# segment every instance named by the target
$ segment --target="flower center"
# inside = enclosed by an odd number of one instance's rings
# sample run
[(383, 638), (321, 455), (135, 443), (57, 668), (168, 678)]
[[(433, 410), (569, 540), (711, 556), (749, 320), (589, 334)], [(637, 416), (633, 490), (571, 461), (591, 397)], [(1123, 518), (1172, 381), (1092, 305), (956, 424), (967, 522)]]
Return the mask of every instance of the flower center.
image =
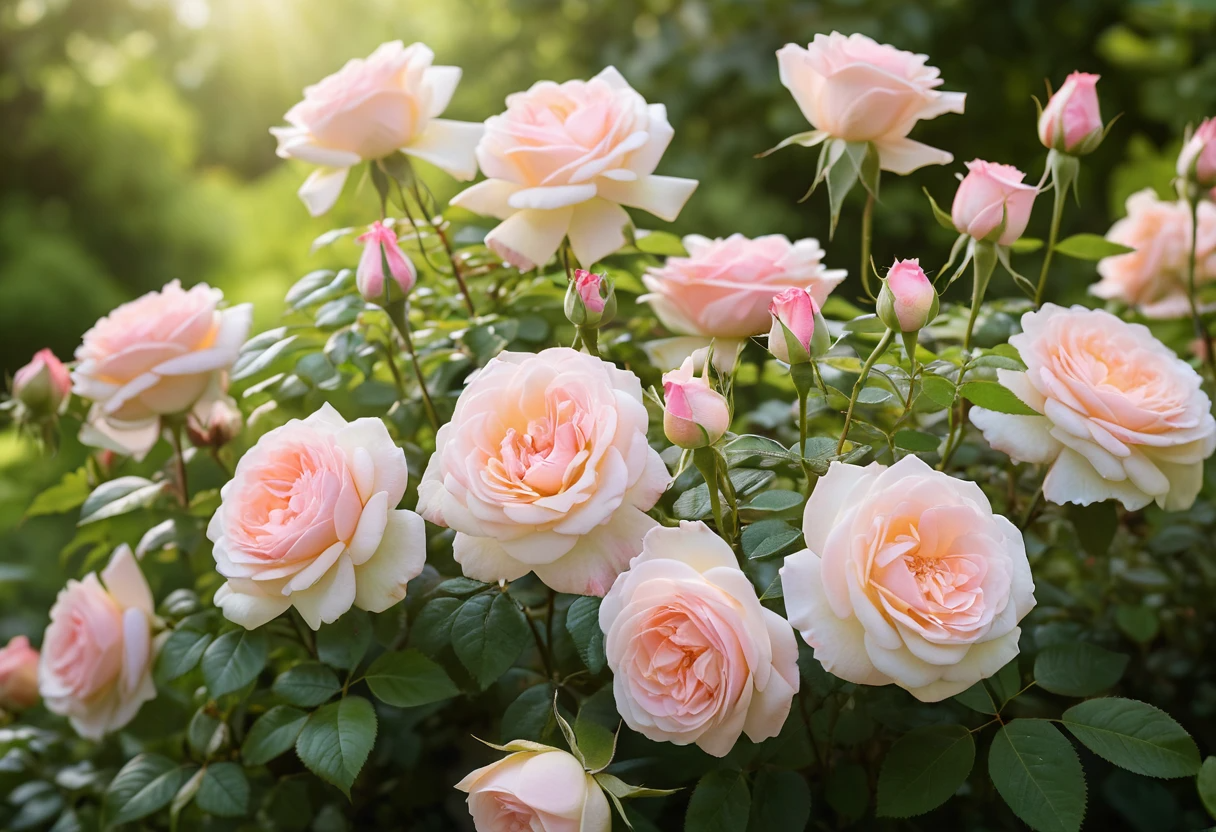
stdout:
[(554, 402), (545, 415), (528, 420), (523, 430), (508, 427), (500, 443), (498, 456), (489, 460), (484, 476), (488, 485), (516, 500), (535, 500), (562, 492), (577, 480), (589, 455), (588, 446), (590, 431), (577, 404), (570, 399)]

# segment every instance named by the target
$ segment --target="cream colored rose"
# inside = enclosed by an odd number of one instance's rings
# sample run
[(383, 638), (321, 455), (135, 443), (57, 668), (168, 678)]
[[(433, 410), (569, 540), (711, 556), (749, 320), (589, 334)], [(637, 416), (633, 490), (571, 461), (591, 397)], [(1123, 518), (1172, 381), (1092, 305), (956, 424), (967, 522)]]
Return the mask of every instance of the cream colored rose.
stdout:
[(611, 811), (607, 799), (596, 781), (572, 755), (558, 749), (515, 752), (495, 763), (473, 771), (457, 784), (455, 788), (468, 793), (467, 804), (477, 832), (609, 832), (612, 827)]
[(863, 467), (835, 462), (816, 486), (806, 506), (803, 529), (808, 548), (787, 558), (780, 574), (790, 623), (798, 629), (826, 670), (845, 681), (869, 685), (897, 684), (924, 702), (940, 701), (995, 673), (1018, 654), (1019, 622), (1035, 604), (1034, 586), (1020, 531), (1004, 517), (993, 513), (989, 501), (977, 485), (936, 471), (913, 455), (889, 467), (875, 463)]
[(371, 612), (382, 612), (405, 597), (407, 582), (419, 574), (425, 562), (425, 530), (422, 518), (412, 511), (396, 509), (406, 490), (408, 470), (403, 451), (394, 444), (383, 421), (370, 417), (347, 422), (328, 403), (304, 420), (294, 420), (266, 434), (240, 459), (232, 479), (221, 490), (222, 503), (210, 522), (207, 533), (219, 573), (229, 580), (217, 592), (214, 601), (228, 619), (252, 630), (294, 606), (313, 629), (336, 620), (354, 605)]
[(434, 453), (420, 482), (418, 510), (428, 521), (455, 529), (454, 556), (467, 576), (482, 581), (514, 580), (531, 571), (556, 591), (602, 596), (641, 548), (642, 536), (657, 523), (646, 514), (672, 480), (659, 455), (647, 443), (648, 418), (638, 377), (598, 358), (566, 348), (551, 348), (536, 354), (502, 352), (474, 377), (459, 398), (451, 421), (438, 431)]
[(1192, 505), (1202, 485), (1204, 461), (1216, 450), (1216, 424), (1198, 374), (1142, 326), (1129, 324), (1104, 311), (1045, 304), (1039, 312), (1027, 312), (1022, 319), (1023, 332), (1010, 338), (1028, 369), (1024, 372), (999, 370), (999, 381), (1040, 416), (1010, 415), (973, 407), (970, 417), (992, 446), (1017, 461), (1051, 465), (1043, 485), (1043, 495), (1049, 502), (1087, 504), (1115, 498), (1132, 511), (1153, 502), (1168, 510), (1185, 510)]

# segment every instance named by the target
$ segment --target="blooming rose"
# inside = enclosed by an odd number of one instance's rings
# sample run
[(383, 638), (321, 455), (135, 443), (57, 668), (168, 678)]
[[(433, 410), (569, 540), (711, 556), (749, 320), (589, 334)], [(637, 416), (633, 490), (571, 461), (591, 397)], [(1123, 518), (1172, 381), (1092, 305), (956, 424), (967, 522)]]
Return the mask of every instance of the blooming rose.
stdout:
[[(1105, 258), (1098, 263), (1099, 282), (1090, 286), (1090, 292), (1104, 299), (1117, 299), (1137, 308), (1147, 317), (1157, 319), (1185, 317), (1191, 313), (1187, 292), (1192, 222), (1189, 207), (1184, 201), (1161, 201), (1149, 187), (1134, 194), (1127, 199), (1127, 216), (1117, 221), (1105, 235), (1108, 240), (1133, 248), (1132, 252)], [(1216, 206), (1206, 201), (1199, 204), (1199, 236), (1196, 267), (1196, 283), (1207, 283), (1216, 277)]]
[(1035, 604), (1033, 582), (1021, 534), (1006, 518), (995, 514), (979, 486), (936, 471), (911, 454), (890, 467), (875, 463), (864, 467), (833, 462), (812, 493), (805, 510), (803, 529), (808, 548), (787, 558), (780, 574), (790, 623), (800, 631), (826, 670), (848, 682), (870, 685), (898, 684), (923, 702), (937, 701), (955, 695), (996, 672), (1018, 654), (1019, 622)]
[(963, 113), (965, 101), (964, 93), (936, 91), (942, 82), (938, 68), (926, 66), (927, 57), (883, 45), (859, 33), (846, 36), (834, 31), (831, 35), (818, 34), (806, 49), (790, 43), (777, 52), (781, 84), (790, 90), (804, 116), (816, 130), (828, 136), (850, 142), (873, 142), (878, 152), (882, 169), (905, 175), (925, 165), (950, 163), (953, 155), (906, 138), (918, 121), (932, 119), (947, 112)]
[(627, 725), (650, 739), (684, 745), (694, 743), (713, 756), (726, 756), (744, 731), (756, 743), (779, 734), (799, 687), (796, 640), (786, 620), (760, 605), (754, 588), (737, 564), (732, 548), (701, 522), (682, 521), (678, 529), (655, 527), (645, 537), (642, 549), (602, 601), (599, 616), (618, 711)]
[(447, 108), (462, 74), (459, 67), (432, 66), (434, 52), (419, 42), (406, 48), (400, 40), (382, 44), (366, 59), (351, 59), (341, 70), (304, 90), (305, 99), (291, 108), (284, 118), (291, 126), (270, 129), (278, 140), (277, 155), (319, 165), (298, 192), (313, 217), (326, 213), (338, 199), (350, 167), (362, 161), (380, 159), (398, 151), (430, 163), (465, 182), (477, 175), (473, 150), (482, 132), (482, 125), (436, 118)]
[(1183, 148), (1177, 162), (1177, 174), (1182, 179), (1195, 182), (1205, 189), (1213, 187), (1216, 183), (1216, 119), (1206, 119)]
[(895, 261), (884, 282), (878, 302), (878, 315), (890, 329), (906, 333), (918, 331), (928, 324), (937, 313), (939, 303), (936, 291), (916, 259)]
[(28, 409), (40, 413), (57, 413), (63, 410), (70, 395), (72, 385), (70, 372), (51, 350), (43, 348), (36, 353), (29, 363), (16, 371), (12, 380), (12, 396)]
[(1009, 246), (1025, 232), (1038, 191), (1035, 186), (1022, 184), (1025, 174), (1012, 166), (977, 160), (965, 164), (969, 172), (960, 184), (952, 206), (952, 218), (957, 231), (983, 241), (999, 231), (998, 244)]
[(50, 611), (50, 624), (45, 633), (39, 669), (39, 689), (48, 709), (69, 719), (74, 730), (85, 739), (97, 740), (125, 726), (134, 718), (143, 703), (157, 696), (151, 673), (155, 650), (152, 635), (154, 611), (152, 593), (130, 548), (125, 543), (116, 549), (99, 582), (97, 574), (91, 572), (81, 581), (69, 580)]
[(1039, 312), (1027, 312), (1022, 318), (1022, 333), (1009, 339), (1027, 366), (1026, 372), (999, 370), (999, 382), (1040, 415), (1010, 415), (973, 407), (970, 418), (993, 447), (1010, 455), (1015, 461), (1051, 464), (1043, 485), (1043, 495), (1050, 502), (1086, 504), (1116, 498), (1131, 511), (1153, 502), (1168, 510), (1185, 510), (1192, 505), (1202, 485), (1203, 462), (1216, 448), (1216, 424), (1198, 374), (1142, 326), (1129, 324), (1104, 311), (1045, 304)]
[(1045, 147), (1071, 154), (1085, 154), (1093, 151), (1101, 140), (1104, 130), (1096, 88), (1100, 75), (1080, 72), (1072, 72), (1058, 91), (1052, 96), (1040, 116), (1038, 124), (1039, 139)]
[(567, 235), (578, 262), (588, 267), (626, 244), (622, 229), (631, 221), (622, 206), (638, 208), (672, 222), (697, 186), (697, 181), (653, 174), (674, 133), (662, 104), (650, 105), (610, 66), (589, 81), (538, 82), (525, 92), (508, 95), (506, 113), (489, 118), (475, 155), (488, 179), (458, 194), (450, 204), (505, 220), (486, 237), (486, 244), (505, 260), (523, 271), (550, 261)]
[(457, 784), (455, 788), (468, 793), (467, 804), (477, 832), (609, 832), (612, 826), (611, 812), (606, 798), (597, 782), (572, 755), (562, 750), (545, 748), (545, 750), (515, 752), (495, 763), (473, 771)]
[(304, 420), (294, 420), (265, 434), (240, 460), (232, 478), (221, 490), (221, 503), (207, 529), (219, 573), (229, 580), (216, 593), (215, 602), (229, 619), (249, 629), (259, 627), (293, 605), (313, 629), (336, 620), (353, 605), (370, 612), (382, 612), (405, 597), (407, 582), (421, 572), (425, 559), (425, 529), (421, 518), (412, 511), (395, 509), (406, 491), (408, 470), (403, 451), (394, 444), (383, 421), (370, 417), (347, 422), (327, 403)]
[(664, 427), (667, 438), (674, 444), (682, 448), (691, 449), (699, 448), (714, 444), (725, 434), (730, 424), (729, 404), (724, 396), (712, 388), (706, 378), (694, 376), (693, 358), (689, 357), (680, 368), (662, 375), (665, 402), (664, 413)]
[(201, 283), (185, 291), (175, 279), (158, 292), (151, 292), (118, 307), (88, 330), (76, 352), (77, 365), (72, 372), (75, 393), (94, 402), (80, 437), (85, 444), (106, 448), (142, 459), (159, 437), (161, 416), (179, 414), (197, 407), (202, 416), (212, 401), (222, 395), (225, 374), (237, 357), (251, 326), (252, 306), (247, 304), (221, 309), (222, 292)]
[(486, 581), (513, 580), (533, 570), (546, 585), (560, 592), (602, 596), (640, 548), (643, 535), (657, 523), (646, 514), (672, 480), (659, 455), (647, 445), (648, 418), (637, 377), (595, 357), (566, 348), (551, 348), (536, 354), (502, 352), (474, 377), (458, 399), (451, 421), (438, 431), (435, 449), (419, 486), (418, 510), (428, 521), (455, 529), (454, 556), (468, 577)]
[(662, 370), (678, 367), (686, 357), (716, 341), (715, 355), (730, 355), (737, 344), (769, 330), (771, 322), (770, 305), (779, 292), (792, 287), (807, 290), (818, 308), (822, 306), (830, 292), (847, 277), (844, 269), (825, 269), (821, 259), (825, 253), (816, 239), (807, 238), (791, 243), (784, 235), (769, 235), (751, 239), (737, 233), (727, 238), (711, 240), (695, 234), (683, 238), (688, 257), (668, 257), (664, 266), (649, 269), (642, 278), (649, 292), (638, 299), (649, 303), (665, 327), (685, 337), (659, 340), (647, 345), (647, 351)]
[(365, 245), (356, 271), (356, 284), (361, 296), (370, 303), (382, 304), (386, 301), (384, 265), (387, 261), (390, 277), (400, 291), (390, 288), (387, 300), (396, 300), (410, 293), (417, 281), (417, 273), (413, 264), (401, 249), (396, 232), (381, 221), (376, 221), (370, 226), (368, 231), (356, 239)]
[(0, 648), (0, 710), (18, 711), (32, 707), (39, 701), (38, 676), (39, 652), (31, 647), (28, 639), (24, 636), (18, 636), (11, 639), (5, 648)]

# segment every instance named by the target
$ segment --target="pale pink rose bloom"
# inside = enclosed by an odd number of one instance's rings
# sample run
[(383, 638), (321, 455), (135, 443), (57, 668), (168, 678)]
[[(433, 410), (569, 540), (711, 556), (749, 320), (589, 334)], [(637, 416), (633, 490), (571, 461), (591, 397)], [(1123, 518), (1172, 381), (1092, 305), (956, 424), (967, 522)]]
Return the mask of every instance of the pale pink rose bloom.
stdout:
[(385, 299), (385, 280), (384, 265), (387, 260), (390, 278), (399, 286), (400, 292), (391, 292), (388, 300), (397, 300), (411, 292), (417, 281), (416, 269), (399, 245), (397, 233), (380, 221), (376, 221), (356, 240), (365, 245), (356, 270), (356, 284), (361, 296), (370, 303), (383, 303)]
[(979, 486), (934, 470), (913, 454), (888, 467), (874, 462), (864, 467), (834, 462), (815, 488), (805, 509), (803, 530), (808, 549), (787, 557), (780, 573), (790, 623), (800, 631), (825, 669), (841, 679), (863, 685), (897, 684), (922, 701), (935, 702), (954, 695), (996, 672), (1019, 654), (1020, 621), (1035, 605), (1033, 581), (1020, 531), (1004, 517), (996, 514)]
[(1195, 182), (1205, 189), (1216, 185), (1216, 119), (1206, 119), (1183, 148), (1177, 162), (1177, 174), (1182, 179)]
[(1101, 135), (1104, 129), (1096, 87), (1100, 75), (1080, 72), (1073, 72), (1051, 98), (1041, 114), (1038, 124), (1038, 134), (1041, 142), (1045, 147), (1067, 153), (1086, 152), (1094, 148), (1087, 145)]
[(737, 344), (770, 330), (771, 320), (769, 308), (775, 297), (787, 288), (799, 288), (809, 292), (817, 307), (822, 307), (830, 292), (846, 278), (846, 269), (825, 269), (822, 260), (825, 252), (813, 237), (792, 242), (782, 235), (768, 235), (750, 239), (738, 234), (713, 240), (697, 235), (686, 236), (683, 241), (688, 257), (668, 257), (663, 266), (649, 269), (642, 278), (649, 292), (638, 299), (649, 304), (665, 327), (681, 337), (648, 343), (647, 351), (661, 370), (678, 367), (685, 358), (716, 340), (715, 355), (728, 355)]
[(611, 811), (606, 797), (596, 781), (572, 755), (558, 749), (514, 752), (498, 762), (473, 771), (457, 784), (455, 788), (468, 793), (467, 804), (477, 832), (609, 832), (612, 827)]
[(601, 604), (599, 615), (618, 713), (628, 726), (652, 740), (684, 745), (694, 743), (713, 757), (726, 756), (744, 732), (757, 744), (780, 733), (799, 687), (796, 638), (785, 619), (760, 604), (754, 587), (738, 565), (731, 547), (701, 522), (682, 521), (678, 529), (658, 527), (646, 534), (642, 551), (617, 580)]
[(973, 407), (970, 418), (991, 445), (1016, 461), (1051, 465), (1043, 485), (1043, 497), (1053, 503), (1089, 504), (1115, 498), (1131, 511), (1155, 502), (1166, 510), (1185, 510), (1192, 505), (1203, 483), (1203, 462), (1216, 450), (1216, 424), (1198, 374), (1140, 324), (1129, 324), (1105, 311), (1045, 304), (1039, 312), (1028, 312), (1021, 318), (1023, 332), (1009, 339), (1027, 366), (1026, 372), (998, 370), (999, 382), (1040, 415), (1010, 415)]
[(896, 261), (886, 277), (886, 287), (890, 292), (893, 300), (892, 307), (902, 332), (916, 332), (929, 323), (937, 297), (936, 291), (919, 264), (918, 259)]
[(33, 707), (39, 701), (38, 678), (39, 652), (32, 648), (26, 636), (15, 636), (4, 648), (0, 648), (0, 710), (19, 711)]
[(72, 373), (75, 394), (94, 402), (80, 437), (83, 443), (142, 458), (158, 439), (162, 416), (180, 414), (198, 406), (202, 412), (223, 393), (225, 374), (236, 360), (253, 321), (251, 304), (220, 309), (223, 293), (202, 283), (184, 291), (175, 279), (158, 292), (151, 292), (118, 307), (88, 330), (76, 352), (77, 363)]
[(383, 612), (406, 596), (406, 583), (420, 573), (425, 563), (425, 530), (422, 518), (412, 511), (396, 509), (406, 490), (408, 470), (403, 450), (394, 444), (382, 420), (366, 417), (349, 423), (327, 403), (304, 420), (294, 420), (265, 434), (240, 460), (232, 478), (221, 490), (221, 503), (207, 529), (218, 572), (229, 580), (216, 592), (215, 603), (228, 619), (253, 630), (294, 606), (313, 630), (335, 621), (353, 605), (370, 612)]
[(770, 303), (769, 310), (772, 321), (767, 341), (768, 350), (777, 359), (786, 363), (792, 363), (786, 338), (786, 330), (792, 335), (809, 355), (811, 350), (811, 342), (815, 332), (815, 315), (818, 310), (818, 305), (809, 291), (796, 287), (790, 287), (778, 293)]
[(667, 438), (674, 444), (682, 448), (691, 449), (705, 447), (718, 441), (729, 430), (730, 420), (729, 405), (725, 397), (711, 387), (707, 379), (695, 375), (693, 358), (689, 357), (679, 369), (667, 373), (662, 376), (665, 402), (664, 413), (664, 428)]
[(72, 384), (70, 372), (51, 350), (44, 348), (36, 353), (28, 364), (17, 370), (12, 379), (12, 396), (31, 410), (49, 413), (60, 413), (66, 405), (71, 392)]
[(81, 581), (69, 580), (50, 611), (50, 623), (44, 636), (39, 671), (39, 690), (49, 711), (68, 717), (73, 729), (82, 737), (95, 741), (125, 726), (135, 717), (143, 703), (157, 696), (151, 670), (157, 646), (151, 635), (155, 621), (152, 593), (129, 546), (119, 545), (100, 577), (91, 572)]
[[(1191, 313), (1187, 290), (1192, 221), (1189, 206), (1182, 200), (1161, 201), (1151, 187), (1131, 195), (1126, 202), (1127, 216), (1115, 222), (1105, 236), (1108, 240), (1133, 248), (1132, 252), (1102, 259), (1097, 267), (1101, 280), (1088, 288), (1091, 293), (1101, 298), (1118, 300), (1136, 308), (1148, 318), (1161, 319), (1188, 317)], [(1206, 201), (1199, 204), (1199, 238), (1196, 267), (1196, 282), (1203, 285), (1216, 278), (1216, 206)]]
[(928, 57), (881, 44), (861, 34), (845, 36), (835, 31), (829, 35), (818, 34), (806, 49), (790, 43), (777, 52), (781, 84), (790, 90), (804, 116), (817, 131), (850, 142), (873, 142), (879, 154), (881, 168), (903, 175), (929, 164), (948, 164), (953, 158), (951, 154), (906, 138), (918, 121), (964, 111), (965, 93), (937, 91), (942, 82), (939, 69), (925, 65)]
[(406, 47), (399, 40), (382, 44), (366, 59), (352, 59), (340, 70), (304, 90), (304, 100), (292, 107), (284, 117), (290, 126), (270, 129), (278, 141), (277, 156), (319, 165), (298, 192), (313, 217), (326, 213), (338, 199), (350, 168), (360, 162), (380, 159), (398, 151), (436, 166), (463, 182), (474, 178), (477, 170), (473, 151), (483, 131), (482, 125), (437, 118), (450, 102), (462, 74), (459, 67), (433, 66), (434, 52), (419, 42)]
[(536, 354), (502, 352), (474, 377), (458, 399), (451, 421), (438, 431), (435, 449), (419, 486), (418, 511), (427, 521), (456, 530), (453, 551), (466, 576), (483, 581), (515, 580), (532, 570), (552, 590), (602, 596), (641, 548), (642, 536), (657, 523), (646, 514), (672, 481), (665, 465), (647, 441), (648, 416), (637, 377), (595, 357), (566, 348), (551, 348)]
[(669, 222), (675, 219), (697, 185), (697, 181), (653, 174), (674, 133), (662, 104), (649, 105), (612, 66), (588, 81), (537, 82), (528, 91), (507, 96), (507, 112), (487, 119), (485, 133), (477, 147), (477, 160), (488, 179), (458, 194), (450, 204), (503, 220), (486, 238), (486, 244), (507, 262), (524, 271), (549, 262), (567, 236), (579, 263), (587, 268), (625, 245), (623, 228), (631, 221), (622, 206), (641, 209)]
[(601, 295), (601, 286), (604, 276), (582, 269), (577, 269), (574, 273), (574, 278), (576, 289), (585, 308), (590, 312), (597, 315), (603, 313), (607, 299)]
[(1023, 184), (1025, 174), (1012, 166), (978, 160), (966, 163), (969, 172), (960, 184), (952, 206), (952, 219), (957, 230), (977, 240), (987, 239), (1005, 224), (996, 242), (1007, 247), (1021, 237), (1027, 226), (1038, 190), (1035, 186)]

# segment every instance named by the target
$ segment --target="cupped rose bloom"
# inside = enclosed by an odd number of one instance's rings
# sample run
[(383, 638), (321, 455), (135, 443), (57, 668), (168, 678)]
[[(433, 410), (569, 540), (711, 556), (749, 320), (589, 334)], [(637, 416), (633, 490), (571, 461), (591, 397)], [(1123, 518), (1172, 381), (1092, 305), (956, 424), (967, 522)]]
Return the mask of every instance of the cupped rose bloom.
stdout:
[(791, 242), (784, 235), (767, 235), (752, 239), (737, 234), (713, 240), (697, 235), (686, 236), (683, 241), (688, 257), (668, 257), (663, 266), (649, 269), (642, 278), (649, 292), (638, 299), (648, 303), (666, 328), (682, 337), (651, 342), (645, 348), (660, 369), (678, 368), (686, 357), (716, 341), (715, 356), (729, 356), (742, 341), (769, 331), (771, 323), (770, 306), (777, 295), (790, 287), (807, 290), (817, 307), (822, 307), (830, 292), (846, 278), (846, 269), (826, 269), (821, 261), (825, 253), (817, 240), (809, 238)]
[(1038, 133), (1041, 143), (1047, 148), (1070, 154), (1085, 154), (1093, 151), (1100, 143), (1104, 130), (1096, 87), (1100, 76), (1091, 73), (1073, 72), (1044, 108), (1038, 121)]
[(1021, 318), (1023, 332), (1009, 339), (1027, 366), (1027, 371), (998, 370), (999, 382), (1040, 415), (1011, 415), (973, 407), (970, 418), (991, 445), (1017, 461), (1051, 465), (1043, 485), (1043, 495), (1049, 502), (1087, 504), (1115, 498), (1131, 511), (1153, 502), (1168, 510), (1185, 510), (1192, 505), (1202, 485), (1204, 461), (1216, 450), (1216, 424), (1198, 374), (1141, 325), (1129, 324), (1105, 311), (1045, 304), (1038, 312), (1028, 312)]
[(742, 733), (757, 743), (779, 734), (799, 687), (796, 639), (787, 621), (758, 602), (756, 591), (738, 565), (731, 547), (701, 522), (682, 521), (679, 528), (656, 527), (645, 536), (642, 551), (617, 580), (601, 604), (599, 615), (618, 713), (629, 727), (650, 739), (684, 745), (694, 743), (716, 758), (728, 754)]
[(557, 749), (514, 752), (496, 763), (474, 770), (457, 784), (455, 788), (468, 793), (467, 804), (477, 832), (609, 832), (613, 826), (608, 800), (596, 781), (570, 753)]
[(715, 443), (729, 430), (730, 420), (729, 404), (723, 395), (712, 388), (706, 378), (695, 376), (693, 360), (690, 356), (679, 369), (667, 373), (662, 376), (665, 402), (664, 411), (664, 428), (667, 438), (674, 444), (682, 448), (693, 449), (705, 447)]
[[(815, 331), (815, 317), (819, 307), (810, 292), (802, 288), (792, 287), (781, 291), (770, 303), (769, 310), (772, 322), (766, 343), (771, 354), (779, 360), (789, 364), (806, 362), (810, 358)], [(791, 344), (787, 339), (792, 337), (805, 354), (790, 355)]]
[[(1153, 189), (1148, 188), (1131, 195), (1126, 202), (1127, 216), (1117, 221), (1107, 233), (1106, 239), (1136, 249), (1131, 252), (1102, 259), (1097, 267), (1101, 280), (1088, 288), (1091, 293), (1105, 299), (1116, 299), (1136, 308), (1148, 318), (1161, 319), (1188, 317), (1191, 313), (1187, 289), (1192, 227), (1190, 208), (1184, 201), (1161, 201)], [(1216, 205), (1204, 201), (1198, 207), (1199, 233), (1196, 266), (1196, 283), (1205, 284), (1216, 278)]]
[(662, 104), (649, 105), (612, 66), (588, 81), (537, 82), (528, 91), (507, 96), (507, 112), (489, 118), (475, 155), (488, 179), (458, 194), (450, 204), (503, 220), (486, 238), (485, 243), (504, 260), (524, 271), (551, 260), (566, 236), (578, 261), (586, 268), (625, 245), (623, 229), (631, 221), (622, 206), (640, 209), (673, 222), (697, 185), (697, 181), (653, 174), (674, 133)]
[[(413, 264), (401, 248), (395, 231), (380, 221), (375, 221), (367, 231), (356, 239), (364, 245), (356, 273), (356, 284), (361, 297), (370, 303), (379, 304), (400, 299), (409, 295), (417, 282), (417, 273)], [(386, 296), (385, 262), (388, 267), (388, 275), (391, 282)]]
[(249, 303), (221, 309), (222, 292), (201, 283), (185, 291), (175, 279), (164, 287), (118, 307), (88, 330), (76, 352), (77, 363), (72, 373), (75, 394), (94, 402), (80, 437), (85, 444), (105, 448), (141, 459), (157, 441), (163, 416), (180, 414), (197, 407), (202, 415), (211, 403), (222, 395), (225, 377), (237, 357), (251, 326), (252, 308)]
[(881, 168), (903, 175), (929, 164), (948, 164), (953, 158), (951, 154), (906, 138), (918, 121), (932, 119), (946, 113), (963, 113), (966, 94), (936, 90), (943, 83), (939, 69), (925, 65), (928, 57), (881, 44), (859, 33), (846, 36), (834, 31), (831, 35), (818, 34), (806, 49), (790, 43), (777, 52), (781, 84), (789, 89), (806, 119), (814, 128), (832, 138), (853, 142), (872, 142), (878, 151)]
[(39, 672), (39, 689), (48, 710), (68, 718), (74, 730), (85, 739), (96, 740), (129, 724), (144, 703), (157, 696), (151, 673), (156, 645), (151, 633), (156, 620), (151, 591), (129, 546), (119, 545), (100, 577), (91, 572), (81, 581), (69, 580), (51, 608), (49, 625), (44, 635)]
[(960, 184), (952, 206), (952, 219), (957, 230), (977, 240), (985, 240), (996, 235), (995, 242), (1008, 247), (1025, 232), (1038, 191), (1035, 186), (1023, 184), (1025, 174), (1012, 166), (978, 160), (966, 163), (969, 172)]
[(72, 384), (70, 372), (51, 350), (44, 348), (36, 353), (28, 364), (17, 370), (12, 379), (12, 397), (31, 411), (48, 414), (61, 412), (65, 407), (71, 392)]
[(207, 529), (219, 573), (229, 580), (217, 592), (214, 601), (228, 619), (253, 630), (294, 606), (313, 630), (336, 620), (353, 605), (370, 612), (382, 612), (405, 597), (407, 582), (419, 574), (425, 562), (425, 529), (421, 517), (411, 511), (396, 509), (406, 490), (408, 470), (403, 450), (394, 444), (382, 420), (370, 417), (348, 422), (327, 403), (304, 420), (294, 420), (265, 434), (239, 461), (232, 479), (221, 488), (221, 503)]
[(928, 324), (937, 313), (939, 303), (936, 291), (916, 259), (895, 261), (884, 282), (878, 302), (878, 314), (885, 324), (893, 330), (905, 333), (917, 332)]
[(641, 548), (642, 536), (657, 523), (646, 514), (672, 480), (664, 464), (647, 442), (648, 416), (637, 377), (595, 357), (566, 348), (551, 348), (535, 354), (502, 352), (474, 377), (457, 401), (452, 420), (438, 431), (435, 449), (420, 484), (418, 510), (427, 521), (456, 530), (452, 553), (467, 577), (485, 581), (514, 580), (531, 571), (553, 590), (602, 596)]
[(19, 711), (33, 707), (39, 701), (38, 680), (39, 652), (30, 646), (29, 640), (24, 636), (15, 636), (4, 648), (0, 648), (0, 710)]
[(787, 558), (780, 574), (790, 623), (799, 630), (825, 669), (843, 680), (866, 685), (896, 684), (927, 703), (955, 695), (999, 670), (1019, 653), (1020, 621), (1035, 604), (1034, 587), (1021, 533), (1005, 518), (994, 513), (988, 500), (976, 483), (955, 479), (910, 454), (890, 467), (875, 463), (864, 467), (834, 462), (815, 488), (805, 509), (803, 529), (808, 548)]
[(1216, 119), (1208, 119), (1203, 122), (1183, 148), (1177, 162), (1177, 175), (1187, 181), (1193, 181), (1205, 189), (1212, 188), (1216, 183)]
[(270, 129), (278, 141), (277, 156), (319, 165), (298, 192), (313, 217), (326, 213), (338, 199), (350, 168), (362, 161), (376, 160), (398, 152), (431, 163), (463, 182), (474, 178), (477, 170), (473, 151), (483, 131), (482, 125), (437, 118), (449, 104), (461, 76), (459, 67), (433, 66), (434, 52), (419, 42), (406, 47), (399, 40), (382, 44), (366, 59), (351, 59), (342, 69), (304, 90), (304, 100), (292, 107), (284, 117), (290, 126)]

